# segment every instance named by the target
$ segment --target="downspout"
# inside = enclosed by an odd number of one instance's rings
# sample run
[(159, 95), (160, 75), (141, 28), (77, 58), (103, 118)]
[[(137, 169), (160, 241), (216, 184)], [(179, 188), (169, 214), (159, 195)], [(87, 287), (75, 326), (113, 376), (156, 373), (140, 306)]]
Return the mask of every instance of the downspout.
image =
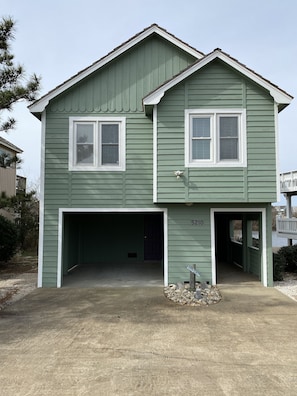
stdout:
[(280, 202), (281, 198), (280, 183), (280, 175), (279, 156), (279, 137), (278, 118), (278, 106), (276, 102), (274, 104), (274, 112), (275, 132), (275, 151), (276, 159), (276, 179), (277, 187), (276, 185), (277, 195), (277, 202)]
[(44, 110), (41, 117), (41, 156), (40, 179), (40, 185), (39, 220), (39, 234), (38, 257), (38, 276), (37, 287), (42, 287), (43, 281), (43, 250), (44, 246), (43, 242), (44, 238), (44, 195), (45, 161), (45, 141), (46, 119), (46, 111)]
[(158, 160), (157, 147), (158, 142), (157, 139), (157, 105), (154, 105), (153, 110), (153, 203), (157, 203), (158, 199), (158, 194), (157, 190), (158, 186), (157, 175), (158, 170), (157, 169), (157, 158)]

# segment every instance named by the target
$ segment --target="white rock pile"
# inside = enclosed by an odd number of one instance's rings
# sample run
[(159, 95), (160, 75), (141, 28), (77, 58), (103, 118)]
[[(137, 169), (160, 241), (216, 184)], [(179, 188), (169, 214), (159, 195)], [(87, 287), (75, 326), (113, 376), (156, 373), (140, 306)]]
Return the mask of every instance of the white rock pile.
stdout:
[(274, 287), (284, 294), (286, 295), (295, 301), (297, 301), (297, 274), (295, 273), (284, 273), (283, 280), (284, 281), (278, 281), (274, 282)]
[(180, 305), (199, 306), (205, 306), (218, 303), (221, 299), (221, 295), (217, 287), (209, 285), (205, 283), (196, 282), (195, 286), (195, 290), (190, 290), (190, 285), (186, 283), (171, 284), (164, 288), (164, 293), (167, 298), (172, 301)]

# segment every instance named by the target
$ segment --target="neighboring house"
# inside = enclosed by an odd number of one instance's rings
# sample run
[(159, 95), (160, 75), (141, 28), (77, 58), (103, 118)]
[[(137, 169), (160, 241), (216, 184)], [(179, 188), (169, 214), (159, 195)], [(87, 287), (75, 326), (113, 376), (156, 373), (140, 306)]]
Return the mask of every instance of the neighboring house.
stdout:
[(272, 263), (271, 203), (277, 201), (277, 114), (293, 100), (290, 95), (219, 49), (204, 55), (158, 26), (152, 25), (117, 48), (104, 57), (48, 93), (29, 107), (30, 111), (42, 121), (42, 164), (43, 168), (40, 234), (39, 286), (60, 287), (63, 283), (63, 277), (72, 266), (90, 263), (115, 262), (128, 263), (135, 260), (144, 266), (146, 260), (161, 261), (164, 271), (164, 284), (189, 281), (189, 266), (195, 265), (200, 274), (200, 280), (216, 284), (221, 265), (226, 262), (239, 264), (244, 271), (256, 274), (264, 286), (271, 286), (273, 282)]
[(13, 196), (21, 190), (25, 190), (26, 179), (21, 177), (16, 174), (16, 162), (10, 160), (14, 158), (19, 154), (23, 152), (22, 150), (5, 139), (1, 137), (0, 138), (0, 196), (3, 192), (8, 196)]
[[(279, 208), (279, 215), (277, 216), (276, 223), (277, 233), (279, 237), (286, 238), (288, 239), (288, 244), (292, 245), (294, 239), (296, 242), (297, 236), (297, 227), (296, 208), (292, 208), (292, 197), (297, 196), (297, 170), (291, 171), (280, 174), (280, 189), (281, 193), (285, 196), (286, 200), (286, 210), (283, 208)], [(286, 216), (283, 215), (285, 211)]]

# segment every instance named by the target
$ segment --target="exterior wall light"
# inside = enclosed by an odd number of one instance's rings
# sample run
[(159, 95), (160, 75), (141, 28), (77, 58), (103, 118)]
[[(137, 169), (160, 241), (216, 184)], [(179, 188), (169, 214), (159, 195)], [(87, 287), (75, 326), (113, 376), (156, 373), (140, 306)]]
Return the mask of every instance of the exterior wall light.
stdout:
[(179, 170), (175, 171), (174, 172), (174, 173), (177, 179), (180, 179), (181, 176), (183, 176), (184, 172)]

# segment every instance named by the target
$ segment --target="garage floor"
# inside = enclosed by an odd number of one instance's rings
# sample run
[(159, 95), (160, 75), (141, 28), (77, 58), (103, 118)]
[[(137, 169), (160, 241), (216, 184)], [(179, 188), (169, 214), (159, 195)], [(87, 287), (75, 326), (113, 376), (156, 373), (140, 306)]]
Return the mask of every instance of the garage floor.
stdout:
[(121, 264), (117, 263), (95, 264), (78, 267), (71, 271), (68, 275), (63, 277), (63, 287), (129, 287), (136, 286), (140, 287), (145, 286), (164, 286), (163, 273), (163, 265), (159, 262), (135, 262)]
[[(137, 287), (164, 286), (163, 268), (161, 262), (135, 262), (122, 264), (116, 263), (96, 264), (77, 267), (71, 271), (68, 275), (63, 277), (63, 287)], [(240, 268), (223, 263), (218, 266), (217, 283), (221, 285), (239, 284), (243, 284), (251, 282), (260, 282), (257, 276), (243, 272)]]

